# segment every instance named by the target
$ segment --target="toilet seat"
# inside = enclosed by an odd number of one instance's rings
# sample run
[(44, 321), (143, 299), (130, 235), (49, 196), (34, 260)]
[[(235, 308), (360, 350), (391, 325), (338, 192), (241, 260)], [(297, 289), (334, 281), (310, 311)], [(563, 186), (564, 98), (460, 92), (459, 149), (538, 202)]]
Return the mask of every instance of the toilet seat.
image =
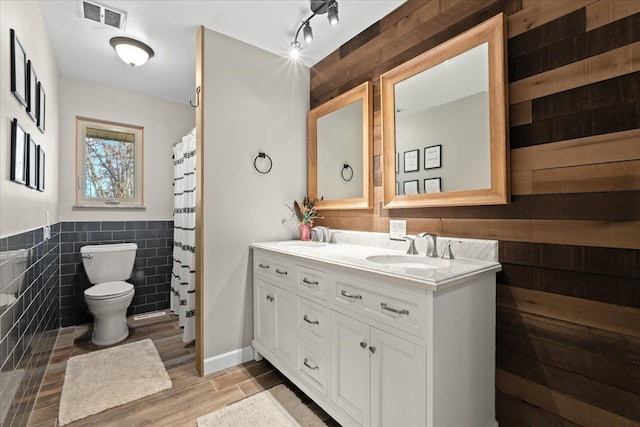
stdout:
[(110, 282), (101, 283), (90, 287), (84, 291), (85, 297), (95, 300), (103, 300), (115, 298), (127, 295), (134, 292), (134, 288), (132, 284), (122, 281), (114, 281)]

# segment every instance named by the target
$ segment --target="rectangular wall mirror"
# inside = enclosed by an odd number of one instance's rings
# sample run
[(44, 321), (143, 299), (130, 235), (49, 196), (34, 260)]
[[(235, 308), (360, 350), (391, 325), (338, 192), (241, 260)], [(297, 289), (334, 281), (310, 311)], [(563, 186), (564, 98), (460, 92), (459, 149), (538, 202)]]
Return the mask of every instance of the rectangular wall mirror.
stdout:
[(354, 209), (366, 209), (372, 206), (373, 189), (372, 184), (372, 86), (370, 82), (366, 82), (309, 111), (308, 117), (308, 194), (310, 198), (323, 198), (318, 206), (321, 210)]
[(384, 203), (387, 208), (508, 204), (508, 135), (506, 103), (505, 48), (504, 14), (499, 14), (485, 22), (397, 67), (381, 76), (383, 140), (383, 167)]

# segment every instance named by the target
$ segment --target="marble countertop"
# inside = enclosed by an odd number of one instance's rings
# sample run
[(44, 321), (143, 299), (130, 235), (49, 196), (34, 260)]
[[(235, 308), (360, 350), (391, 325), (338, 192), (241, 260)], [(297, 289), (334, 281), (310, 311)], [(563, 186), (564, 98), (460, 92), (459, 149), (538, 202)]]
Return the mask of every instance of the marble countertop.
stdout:
[[(459, 284), (478, 274), (501, 271), (501, 265), (497, 262), (462, 259), (453, 259), (431, 258), (423, 254), (415, 255), (408, 255), (403, 251), (392, 249), (343, 243), (331, 244), (316, 242), (306, 242), (298, 240), (285, 241), (253, 243), (250, 247), (298, 257), (303, 259), (327, 263), (333, 265), (370, 273), (402, 281), (407, 284), (434, 291), (442, 290)], [(378, 262), (371, 261), (369, 257), (377, 257)], [(392, 260), (400, 261), (394, 264), (388, 262)]]

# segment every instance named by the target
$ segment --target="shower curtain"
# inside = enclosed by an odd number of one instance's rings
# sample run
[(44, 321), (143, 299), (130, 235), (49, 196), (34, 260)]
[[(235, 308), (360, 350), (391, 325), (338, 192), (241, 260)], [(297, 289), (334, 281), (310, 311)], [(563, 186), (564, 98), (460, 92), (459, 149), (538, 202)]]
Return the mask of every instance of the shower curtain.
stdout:
[(174, 145), (174, 235), (173, 266), (170, 301), (171, 309), (179, 318), (179, 326), (183, 328), (183, 342), (192, 342), (195, 338), (195, 206), (195, 172), (196, 138), (194, 129), (182, 138), (182, 140)]

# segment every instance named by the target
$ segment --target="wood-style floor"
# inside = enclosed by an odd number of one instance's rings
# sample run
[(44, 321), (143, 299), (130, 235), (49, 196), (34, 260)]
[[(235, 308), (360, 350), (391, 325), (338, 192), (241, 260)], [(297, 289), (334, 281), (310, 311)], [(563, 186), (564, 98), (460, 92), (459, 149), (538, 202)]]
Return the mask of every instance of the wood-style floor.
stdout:
[[(129, 317), (130, 336), (120, 344), (128, 343), (150, 338), (156, 347), (172, 381), (172, 388), (136, 401), (114, 408), (73, 423), (68, 426), (196, 426), (196, 418), (283, 382), (330, 426), (340, 426), (291, 383), (267, 361), (250, 362), (202, 377), (198, 376), (194, 364), (194, 345), (182, 343), (182, 334), (174, 315), (165, 314), (158, 317), (136, 321)], [(103, 349), (91, 343), (91, 324), (61, 329), (41, 387), (37, 395), (29, 426), (57, 426), (58, 410), (67, 361), (72, 356)]]

